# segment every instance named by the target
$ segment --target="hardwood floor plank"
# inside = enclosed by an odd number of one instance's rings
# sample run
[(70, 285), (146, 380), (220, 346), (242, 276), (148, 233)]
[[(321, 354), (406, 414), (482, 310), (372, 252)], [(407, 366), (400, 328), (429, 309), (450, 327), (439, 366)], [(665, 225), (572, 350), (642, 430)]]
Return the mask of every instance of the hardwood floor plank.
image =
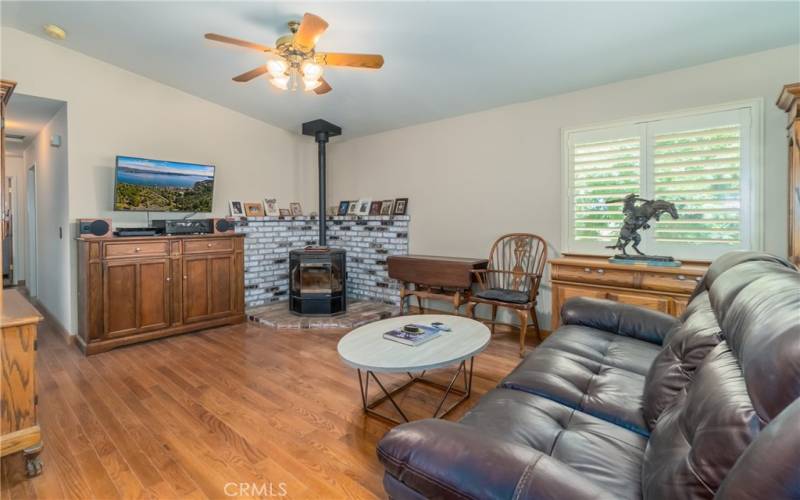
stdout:
[[(75, 498), (226, 498), (226, 487), (247, 498), (285, 490), (288, 498), (384, 498), (383, 471), (375, 452), (377, 442), (392, 427), (386, 422), (363, 415), (356, 372), (340, 361), (335, 348), (344, 331), (279, 331), (251, 324), (234, 325), (130, 346), (86, 358), (45, 322), (40, 330), (39, 377), (39, 412), (43, 433), (44, 474), (32, 479), (25, 478), (22, 457), (5, 457), (0, 465), (0, 493), (3, 497), (52, 499)], [(485, 352), (476, 358), (472, 397), (446, 418), (458, 419), (518, 363), (516, 332), (500, 328)], [(441, 394), (421, 385), (397, 397), (414, 419), (431, 415)], [(427, 375), (439, 381), (448, 381), (454, 370), (437, 370)], [(381, 377), (391, 387), (402, 382), (405, 375)]]

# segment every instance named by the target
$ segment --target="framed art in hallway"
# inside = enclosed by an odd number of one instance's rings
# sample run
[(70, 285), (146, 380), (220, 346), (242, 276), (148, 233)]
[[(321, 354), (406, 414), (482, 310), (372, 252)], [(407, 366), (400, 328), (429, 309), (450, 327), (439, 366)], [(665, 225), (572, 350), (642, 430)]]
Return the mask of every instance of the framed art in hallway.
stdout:
[(392, 215), (394, 204), (394, 200), (385, 200), (381, 202), (381, 210), (380, 215), (384, 216), (388, 216)]
[(292, 216), (299, 216), (303, 215), (301, 204), (298, 202), (294, 202), (290, 203), (290, 209)]
[(264, 207), (262, 203), (258, 202), (245, 202), (244, 205), (245, 212), (247, 217), (264, 217)]
[(241, 217), (245, 216), (245, 214), (242, 201), (236, 201), (232, 200), (229, 202), (230, 210), (230, 215), (236, 217)]
[(291, 211), (288, 209), (284, 208), (280, 208), (279, 211), (279, 216), (282, 217), (291, 217)]
[(264, 201), (264, 208), (266, 216), (279, 216), (279, 210), (277, 204), (277, 199), (273, 198), (265, 198)]
[(382, 202), (380, 201), (373, 201), (371, 204), (369, 212), (370, 217), (371, 216), (377, 216), (381, 214)]
[(408, 202), (408, 198), (399, 198), (395, 200), (393, 215), (406, 215), (407, 213)]
[(339, 204), (338, 211), (338, 215), (340, 216), (344, 216), (348, 214), (348, 210), (350, 205), (350, 201), (341, 201)]
[(348, 215), (357, 215), (358, 211), (359, 201), (357, 200), (352, 200), (349, 202), (348, 209)]

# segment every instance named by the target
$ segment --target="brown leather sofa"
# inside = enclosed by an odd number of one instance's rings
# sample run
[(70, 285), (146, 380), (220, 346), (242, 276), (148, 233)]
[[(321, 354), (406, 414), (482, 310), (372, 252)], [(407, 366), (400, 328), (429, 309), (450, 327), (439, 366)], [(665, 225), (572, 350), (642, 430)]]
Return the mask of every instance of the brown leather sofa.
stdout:
[(423, 420), (395, 427), (379, 442), (378, 455), (386, 469), (384, 483), (387, 494), (394, 499), (447, 498), (500, 499), (541, 498), (722, 498), (800, 498), (800, 274), (790, 263), (770, 255), (750, 252), (733, 252), (716, 259), (701, 282), (681, 320), (648, 310), (603, 300), (579, 298), (567, 302), (562, 309), (563, 325), (535, 349), (493, 390), (488, 393), (458, 422)]

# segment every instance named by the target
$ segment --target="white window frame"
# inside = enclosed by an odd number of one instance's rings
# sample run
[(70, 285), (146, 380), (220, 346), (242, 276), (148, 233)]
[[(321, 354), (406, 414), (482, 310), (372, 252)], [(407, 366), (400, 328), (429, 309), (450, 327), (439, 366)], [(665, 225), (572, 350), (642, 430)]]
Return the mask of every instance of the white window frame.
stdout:
[[(705, 260), (712, 259), (727, 251), (739, 249), (763, 250), (763, 144), (763, 98), (755, 98), (714, 105), (694, 108), (673, 112), (642, 116), (579, 127), (561, 128), (562, 234), (562, 252), (596, 255), (611, 255), (614, 251), (602, 248), (606, 243), (576, 241), (574, 237), (573, 168), (571, 143), (575, 135), (580, 134), (582, 140), (618, 136), (619, 131), (638, 131), (642, 140), (640, 158), (642, 184), (647, 191), (653, 189), (652, 174), (653, 149), (651, 137), (661, 121), (691, 119), (702, 126), (703, 115), (725, 112), (736, 112), (749, 114), (749, 129), (742, 128), (741, 177), (741, 245), (737, 247), (702, 245), (655, 245), (652, 230), (643, 232), (642, 250), (648, 253), (660, 253), (688, 260)], [(644, 192), (646, 198), (650, 193)]]

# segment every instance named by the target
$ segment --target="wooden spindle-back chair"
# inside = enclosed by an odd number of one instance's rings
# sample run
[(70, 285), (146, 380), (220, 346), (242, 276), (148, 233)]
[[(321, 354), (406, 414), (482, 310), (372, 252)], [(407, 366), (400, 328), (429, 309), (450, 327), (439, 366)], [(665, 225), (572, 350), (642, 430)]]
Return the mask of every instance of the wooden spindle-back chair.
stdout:
[(535, 307), (547, 257), (547, 242), (538, 235), (526, 233), (512, 233), (501, 236), (492, 246), (487, 269), (474, 271), (480, 290), (472, 296), (466, 310), (468, 316), (474, 317), (474, 309), (477, 304), (489, 304), (492, 308), (492, 333), (494, 333), (497, 308), (502, 307), (510, 308), (516, 311), (520, 321), (520, 357), (525, 353), (525, 338), (529, 319), (532, 319), (538, 337), (540, 338), (540, 331)]

